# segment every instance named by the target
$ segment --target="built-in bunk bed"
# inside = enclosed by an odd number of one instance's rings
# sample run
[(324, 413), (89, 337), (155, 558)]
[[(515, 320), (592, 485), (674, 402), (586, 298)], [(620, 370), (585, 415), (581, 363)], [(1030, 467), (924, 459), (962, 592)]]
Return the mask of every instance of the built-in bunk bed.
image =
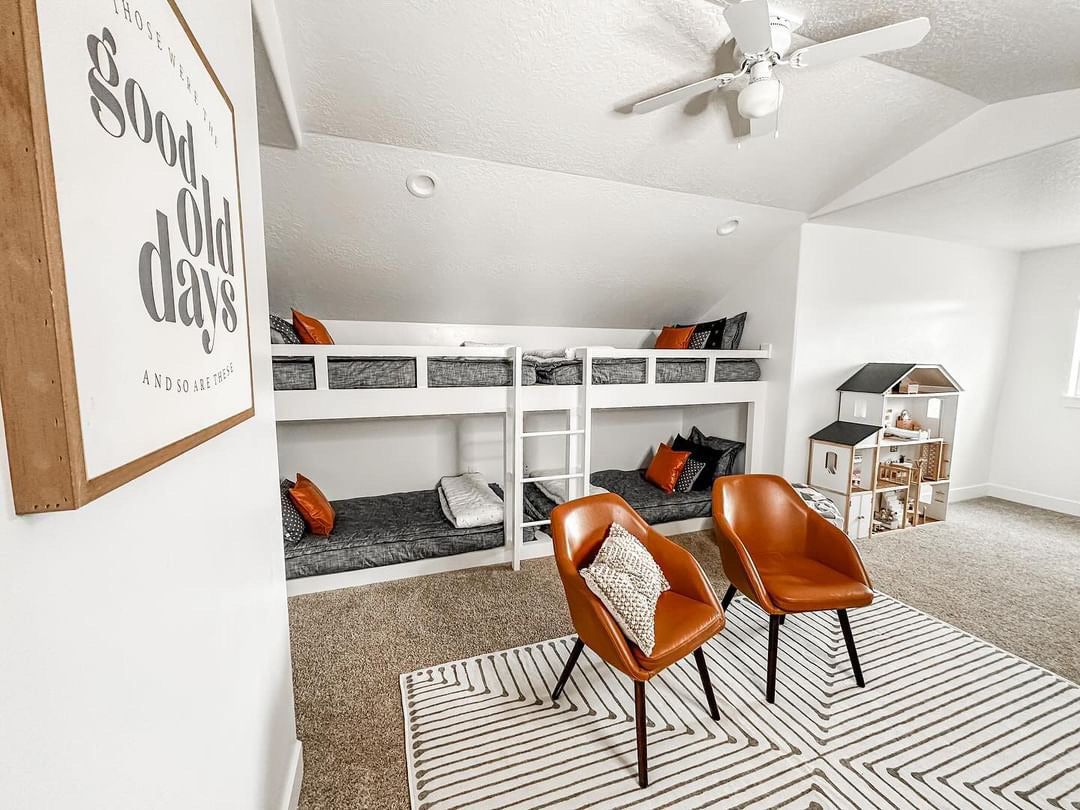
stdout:
[[(465, 347), (276, 344), (272, 347), (277, 420), (289, 422), (502, 413), (505, 417), (504, 480), (491, 488), (506, 496), (503, 525), (456, 529), (443, 515), (436, 490), (397, 493), (332, 502), (341, 518), (328, 538), (305, 537), (285, 545), (289, 593), (303, 593), (477, 565), (510, 563), (516, 568), (521, 559), (551, 554), (551, 539), (545, 532), (554, 502), (544, 496), (524, 469), (524, 441), (539, 436), (565, 435), (568, 440), (567, 471), (544, 478), (566, 481), (570, 498), (580, 495), (590, 465), (591, 417), (595, 409), (731, 404), (747, 405), (744, 468), (755, 470), (761, 445), (766, 384), (760, 381), (759, 360), (769, 357), (769, 350), (679, 350), (578, 347), (563, 357), (527, 357), (520, 347), (469, 346)], [(707, 526), (710, 512), (708, 493), (665, 494), (644, 479), (642, 470), (606, 470), (591, 474), (592, 483), (621, 495), (651, 523), (684, 531)], [(569, 414), (566, 430), (526, 432), (525, 413), (563, 410)]]

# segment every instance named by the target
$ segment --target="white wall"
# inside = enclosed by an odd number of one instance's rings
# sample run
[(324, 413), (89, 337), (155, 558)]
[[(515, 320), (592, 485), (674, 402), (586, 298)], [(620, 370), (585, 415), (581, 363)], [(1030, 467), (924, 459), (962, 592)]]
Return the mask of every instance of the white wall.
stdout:
[(990, 464), (1019, 260), (1015, 253), (902, 235), (819, 224), (804, 225), (799, 259), (797, 320), (784, 465), (785, 475), (800, 482), (805, 478), (809, 435), (835, 419), (839, 401), (835, 389), (865, 361), (942, 363), (966, 391), (961, 395), (952, 470), (952, 494), (989, 482)]
[(724, 295), (702, 320), (708, 320), (735, 315), (744, 311), (748, 313), (740, 348), (757, 348), (765, 343), (772, 346), (772, 358), (761, 362), (763, 380), (769, 383), (765, 411), (764, 472), (782, 473), (785, 447), (784, 438), (787, 422), (795, 333), (800, 240), (800, 233), (795, 232), (776, 245)]
[(1080, 304), (1080, 245), (1028, 253), (1022, 256), (993, 454), (990, 494), (1080, 516), (1080, 408), (1066, 407), (1062, 395), (1066, 388)]
[(61, 808), (275, 810), (282, 806), (298, 749), (295, 732), (278, 495), (275, 486), (274, 424), (265, 317), (267, 306), (249, 4), (243, 0), (188, 0), (182, 10), (236, 105), (256, 396), (256, 417), (75, 512), (15, 517), (5, 445), (0, 441), (0, 778), (0, 806), (30, 810)]

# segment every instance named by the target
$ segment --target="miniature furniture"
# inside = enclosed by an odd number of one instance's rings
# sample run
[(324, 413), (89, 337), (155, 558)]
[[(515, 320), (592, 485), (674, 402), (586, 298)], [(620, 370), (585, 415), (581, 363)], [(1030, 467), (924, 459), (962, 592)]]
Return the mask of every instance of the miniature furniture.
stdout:
[(717, 479), (713, 491), (713, 512), (716, 542), (720, 549), (724, 570), (731, 584), (721, 603), (726, 610), (737, 589), (769, 615), (769, 630), (766, 701), (774, 702), (780, 624), (786, 614), (828, 610), (837, 612), (857, 684), (862, 687), (864, 682), (846, 610), (870, 605), (873, 598), (870, 580), (849, 537), (807, 505), (784, 478), (771, 475), (735, 475)]
[[(904, 363), (868, 363), (841, 385), (837, 420), (811, 436), (807, 483), (832, 498), (845, 516), (844, 531), (853, 539), (865, 539), (873, 533), (946, 519), (949, 495), (951, 458), (961, 386), (942, 366)], [(899, 467), (909, 470), (900, 476)]]
[[(587, 645), (593, 652), (634, 681), (639, 786), (648, 786), (645, 683), (659, 672), (693, 652), (712, 719), (720, 719), (701, 646), (724, 627), (723, 612), (710, 584), (692, 555), (651, 528), (623, 499), (609, 493), (570, 501), (556, 507), (551, 514), (555, 560), (578, 637), (551, 697), (557, 700), (574, 669), (583, 647)], [(626, 638), (607, 609), (588, 587), (578, 571), (591, 563), (613, 522), (620, 524), (644, 544), (661, 569), (671, 586), (657, 601), (655, 624), (655, 647), (648, 658)]]

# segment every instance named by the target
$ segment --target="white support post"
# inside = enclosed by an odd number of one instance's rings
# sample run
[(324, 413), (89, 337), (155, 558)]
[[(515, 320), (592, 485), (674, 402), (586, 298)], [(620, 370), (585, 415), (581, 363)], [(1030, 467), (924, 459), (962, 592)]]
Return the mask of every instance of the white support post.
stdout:
[(746, 442), (744, 459), (745, 473), (757, 473), (763, 470), (764, 445), (765, 399), (765, 394), (761, 393), (756, 399), (747, 403)]
[(582, 434), (581, 443), (580, 471), (582, 472), (582, 495), (587, 496), (591, 494), (591, 456), (592, 434), (592, 402), (591, 397), (593, 385), (592, 368), (592, 350), (586, 347), (582, 361), (582, 393), (580, 403), (582, 412), (581, 421)]
[(315, 390), (320, 391), (324, 391), (329, 390), (328, 371), (328, 355), (326, 351), (315, 351), (313, 355), (315, 382)]
[(428, 389), (428, 358), (426, 354), (418, 353), (415, 359), (416, 385), (416, 389)]
[[(515, 572), (520, 569), (523, 541), (523, 524), (524, 432), (524, 416), (521, 406), (521, 376), (522, 350), (520, 346), (515, 346), (512, 353), (513, 372), (511, 398), (511, 409), (513, 421), (513, 454), (512, 521), (512, 568)], [(504, 492), (504, 513), (507, 507)]]
[(711, 356), (706, 358), (706, 372), (705, 383), (713, 383), (715, 380), (715, 376), (717, 357)]
[(646, 383), (651, 386), (655, 384), (656, 380), (656, 365), (657, 359), (655, 355), (651, 355), (646, 358)]

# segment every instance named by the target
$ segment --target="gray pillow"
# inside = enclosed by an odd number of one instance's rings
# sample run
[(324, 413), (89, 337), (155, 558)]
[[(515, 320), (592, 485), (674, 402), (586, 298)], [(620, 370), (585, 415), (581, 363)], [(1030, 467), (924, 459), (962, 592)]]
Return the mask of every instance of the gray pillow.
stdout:
[(662, 592), (669, 590), (670, 586), (661, 570), (645, 546), (626, 529), (617, 523), (613, 523), (593, 562), (580, 572), (588, 587), (605, 606), (629, 640), (638, 646), (646, 656), (651, 655), (655, 644), (655, 616), (656, 604)]
[(690, 442), (704, 446), (720, 454), (715, 477), (733, 474), (736, 460), (739, 454), (745, 447), (745, 443), (711, 436), (706, 436), (696, 426), (691, 429), (689, 437)]
[(739, 349), (746, 319), (748, 313), (744, 312), (726, 319), (724, 325), (720, 348), (724, 350), (735, 350)]

